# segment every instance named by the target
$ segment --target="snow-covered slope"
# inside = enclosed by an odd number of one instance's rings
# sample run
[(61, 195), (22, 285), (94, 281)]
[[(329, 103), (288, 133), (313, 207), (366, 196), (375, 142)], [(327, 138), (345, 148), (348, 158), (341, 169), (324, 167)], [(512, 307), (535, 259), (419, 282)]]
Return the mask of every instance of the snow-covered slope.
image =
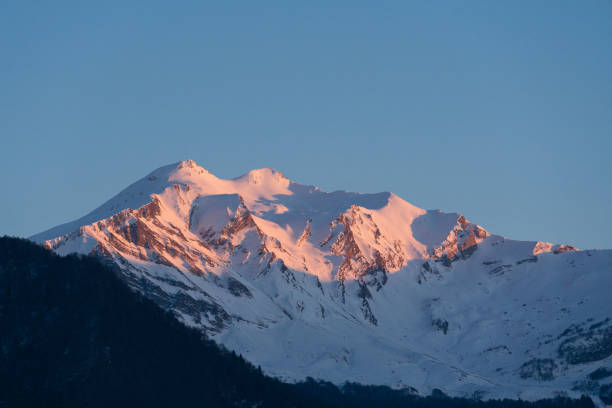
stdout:
[[(510, 240), (488, 232), (459, 215), (419, 209), (392, 193), (360, 194), (341, 191), (326, 193), (315, 187), (296, 184), (272, 169), (259, 169), (232, 180), (219, 179), (192, 161), (185, 161), (153, 171), (86, 216), (32, 237), (61, 254), (76, 253), (95, 254), (116, 262), (128, 284), (176, 314), (185, 324), (200, 328), (217, 341), (238, 352), (270, 374), (292, 381), (310, 376), (340, 383), (347, 381), (408, 387), (425, 394), (438, 387), (449, 394), (535, 398), (562, 392), (572, 395), (598, 392), (600, 385), (612, 382), (612, 250), (579, 251), (570, 246)], [(588, 376), (601, 366), (611, 371), (603, 376)]]

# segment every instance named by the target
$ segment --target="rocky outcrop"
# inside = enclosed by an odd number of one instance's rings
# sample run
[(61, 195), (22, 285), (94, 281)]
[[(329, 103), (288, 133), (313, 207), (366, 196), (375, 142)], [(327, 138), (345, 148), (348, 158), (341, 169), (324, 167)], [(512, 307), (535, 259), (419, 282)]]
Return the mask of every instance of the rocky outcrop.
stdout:
[(467, 259), (476, 251), (478, 244), (484, 240), (489, 234), (486, 230), (475, 224), (470, 223), (464, 216), (460, 216), (455, 227), (450, 232), (446, 238), (439, 247), (432, 250), (431, 257), (441, 261), (445, 266), (449, 266), (453, 262), (460, 259)]
[(533, 359), (526, 362), (521, 366), (520, 371), (520, 377), (524, 379), (532, 378), (533, 379), (543, 381), (552, 381), (555, 377), (555, 371), (558, 367), (553, 359)]
[[(323, 247), (335, 236), (335, 240), (331, 245), (331, 250), (333, 254), (341, 256), (343, 260), (338, 268), (336, 276), (339, 281), (347, 279), (358, 279), (368, 275), (376, 275), (380, 271), (383, 276), (387, 273), (399, 270), (405, 264), (405, 257), (400, 242), (396, 241), (390, 242), (384, 238), (383, 234), (370, 215), (357, 206), (353, 206), (345, 213), (340, 215), (330, 226), (330, 236), (322, 243)], [(387, 281), (382, 277), (374, 282), (368, 282), (375, 285), (383, 285)], [(358, 241), (367, 242), (363, 247), (359, 245)], [(366, 250), (372, 254), (368, 257)]]
[(607, 358), (612, 356), (612, 323), (608, 317), (604, 320), (589, 326), (576, 326), (563, 335), (563, 339), (558, 348), (558, 356), (569, 364), (580, 364), (597, 361)]

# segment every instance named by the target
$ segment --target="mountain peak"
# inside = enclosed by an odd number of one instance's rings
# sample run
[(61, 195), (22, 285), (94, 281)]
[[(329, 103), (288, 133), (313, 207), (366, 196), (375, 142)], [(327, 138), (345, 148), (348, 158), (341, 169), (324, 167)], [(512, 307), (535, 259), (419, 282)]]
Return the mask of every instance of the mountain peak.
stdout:
[(271, 183), (269, 182), (285, 184), (291, 181), (286, 177), (281, 172), (271, 168), (260, 168), (258, 169), (254, 169), (243, 175), (233, 180), (242, 181), (246, 181), (251, 184), (254, 184)]
[(187, 159), (179, 162), (176, 167), (179, 168), (191, 168), (200, 167), (195, 161), (191, 159)]
[(192, 159), (189, 159), (178, 162), (174, 167), (173, 170), (170, 174), (171, 175), (173, 174), (187, 172), (188, 175), (199, 174), (204, 174), (214, 176), (210, 171), (201, 166)]

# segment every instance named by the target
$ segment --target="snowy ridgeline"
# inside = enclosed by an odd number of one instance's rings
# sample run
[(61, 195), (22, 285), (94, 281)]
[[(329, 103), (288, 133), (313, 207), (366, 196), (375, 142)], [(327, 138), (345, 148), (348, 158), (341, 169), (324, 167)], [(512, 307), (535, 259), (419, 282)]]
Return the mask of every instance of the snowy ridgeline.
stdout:
[(566, 245), (511, 240), (490, 233), (459, 215), (419, 209), (391, 193), (362, 194), (339, 191), (330, 193), (292, 182), (275, 170), (259, 169), (232, 180), (219, 179), (190, 160), (153, 171), (83, 218), (31, 237), (61, 254), (90, 253), (111, 260), (121, 268), (126, 283), (171, 311), (186, 324), (200, 328), (221, 344), (236, 351), (268, 373), (289, 381), (312, 377), (339, 383), (350, 381), (411, 389), (426, 394), (436, 387), (451, 395), (533, 399), (558, 395), (605, 394), (612, 383), (612, 304), (609, 294), (612, 283), (612, 250), (578, 250)]

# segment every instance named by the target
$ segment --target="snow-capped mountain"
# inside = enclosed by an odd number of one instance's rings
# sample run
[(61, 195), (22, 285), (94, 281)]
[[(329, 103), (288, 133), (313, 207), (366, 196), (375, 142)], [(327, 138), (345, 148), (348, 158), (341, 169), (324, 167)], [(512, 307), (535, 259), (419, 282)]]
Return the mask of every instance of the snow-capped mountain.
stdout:
[(570, 246), (505, 239), (469, 222), (464, 216), (420, 209), (391, 193), (361, 194), (342, 191), (327, 193), (315, 187), (295, 183), (272, 169), (258, 169), (232, 180), (221, 179), (189, 160), (153, 171), (86, 216), (31, 237), (60, 254), (94, 254), (115, 262), (128, 284), (171, 311), (187, 325), (200, 328), (218, 342), (239, 353), (266, 372), (289, 381), (309, 376), (338, 383), (352, 381), (367, 384), (382, 384), (428, 394), (435, 387), (453, 395), (532, 399), (566, 393), (571, 396), (598, 392), (601, 386), (612, 382), (612, 250), (578, 250)]

